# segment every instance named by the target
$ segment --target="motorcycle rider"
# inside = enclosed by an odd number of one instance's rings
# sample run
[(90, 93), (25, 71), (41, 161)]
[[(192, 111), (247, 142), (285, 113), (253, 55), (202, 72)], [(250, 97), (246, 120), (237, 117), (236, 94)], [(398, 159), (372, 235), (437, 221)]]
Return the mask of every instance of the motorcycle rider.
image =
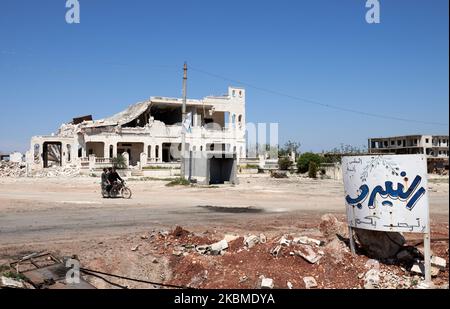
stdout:
[(117, 181), (124, 182), (123, 180), (117, 172), (115, 168), (109, 168), (108, 179), (109, 184), (107, 187), (108, 194), (109, 194), (113, 186)]

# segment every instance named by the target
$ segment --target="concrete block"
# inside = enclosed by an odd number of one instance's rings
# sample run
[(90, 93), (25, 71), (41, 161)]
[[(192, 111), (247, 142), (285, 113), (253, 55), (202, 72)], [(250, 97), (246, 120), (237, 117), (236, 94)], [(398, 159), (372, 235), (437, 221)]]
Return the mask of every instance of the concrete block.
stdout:
[(274, 287), (273, 279), (267, 278), (263, 278), (261, 282), (261, 289), (273, 289)]
[(446, 266), (446, 260), (440, 257), (436, 256), (432, 256), (431, 261), (431, 265), (441, 270), (445, 270)]
[(314, 277), (304, 277), (303, 280), (305, 284), (306, 289), (316, 288), (317, 287), (317, 283)]

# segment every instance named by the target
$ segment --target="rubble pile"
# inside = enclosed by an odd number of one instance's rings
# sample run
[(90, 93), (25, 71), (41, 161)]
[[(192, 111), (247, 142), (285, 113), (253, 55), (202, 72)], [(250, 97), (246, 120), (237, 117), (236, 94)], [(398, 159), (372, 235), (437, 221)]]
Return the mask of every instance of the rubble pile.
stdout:
[(33, 172), (33, 177), (41, 178), (52, 177), (69, 177), (78, 176), (79, 172), (78, 168), (74, 167), (66, 166), (68, 167), (52, 167), (37, 171)]
[(0, 161), (0, 177), (24, 177), (26, 174), (25, 166), (24, 166), (19, 163), (7, 161)]
[[(221, 289), (225, 288), (302, 289), (354, 288), (359, 289), (411, 289), (448, 288), (448, 248), (444, 241), (433, 247), (432, 265), (435, 270), (432, 283), (425, 282), (423, 271), (423, 259), (414, 246), (403, 246), (391, 263), (384, 259), (371, 257), (358, 246), (356, 255), (351, 253), (349, 247), (349, 240), (338, 236), (346, 230), (339, 230), (341, 223), (330, 215), (322, 218), (322, 235), (315, 231), (282, 234), (276, 231), (241, 235), (227, 231), (223, 233), (214, 230), (195, 233), (178, 226), (172, 230), (154, 230), (124, 238), (126, 246), (121, 248), (119, 255), (125, 255), (129, 258), (139, 260), (141, 264), (152, 265), (146, 270), (160, 278), (161, 283), (191, 288), (204, 288)], [(110, 260), (111, 265), (95, 262), (93, 268), (102, 271), (110, 271), (116, 260)], [(13, 287), (16, 283), (5, 279), (3, 285)], [(102, 247), (98, 254), (103, 255), (104, 245), (102, 241)], [(162, 267), (167, 267), (167, 272), (161, 272)], [(108, 265), (101, 269), (98, 265)]]

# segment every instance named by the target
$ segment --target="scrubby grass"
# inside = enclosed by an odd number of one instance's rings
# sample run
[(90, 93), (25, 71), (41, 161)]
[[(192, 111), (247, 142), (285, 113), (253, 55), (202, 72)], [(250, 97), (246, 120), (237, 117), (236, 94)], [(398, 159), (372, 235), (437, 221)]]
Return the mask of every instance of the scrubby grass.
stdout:
[(127, 181), (171, 181), (175, 179), (171, 178), (165, 178), (147, 177), (142, 177), (138, 178), (128, 178)]
[(178, 185), (185, 186), (189, 186), (190, 184), (191, 183), (187, 180), (182, 178), (178, 178), (174, 179), (165, 185), (168, 186), (180, 186)]
[(152, 166), (148, 166), (141, 168), (144, 170), (168, 170), (173, 169), (172, 167), (168, 167)]
[(5, 277), (17, 280), (23, 280), (25, 281), (27, 279), (23, 274), (14, 272), (13, 271), (9, 271), (2, 274)]
[(243, 169), (259, 169), (259, 166), (254, 164), (247, 164), (245, 165), (241, 165), (240, 168)]

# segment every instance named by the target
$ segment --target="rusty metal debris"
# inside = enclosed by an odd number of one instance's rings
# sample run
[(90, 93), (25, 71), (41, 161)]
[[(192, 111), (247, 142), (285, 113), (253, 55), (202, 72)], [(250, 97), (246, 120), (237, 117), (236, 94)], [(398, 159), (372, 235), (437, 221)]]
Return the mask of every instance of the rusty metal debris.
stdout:
[(64, 262), (50, 253), (34, 253), (24, 257), (17, 261), (10, 263), (11, 268), (15, 269), (17, 273), (23, 275), (32, 286), (37, 289), (94, 289), (96, 288), (82, 278), (80, 277), (78, 282), (70, 283), (70, 284), (66, 282), (66, 275), (71, 268), (67, 267)]

